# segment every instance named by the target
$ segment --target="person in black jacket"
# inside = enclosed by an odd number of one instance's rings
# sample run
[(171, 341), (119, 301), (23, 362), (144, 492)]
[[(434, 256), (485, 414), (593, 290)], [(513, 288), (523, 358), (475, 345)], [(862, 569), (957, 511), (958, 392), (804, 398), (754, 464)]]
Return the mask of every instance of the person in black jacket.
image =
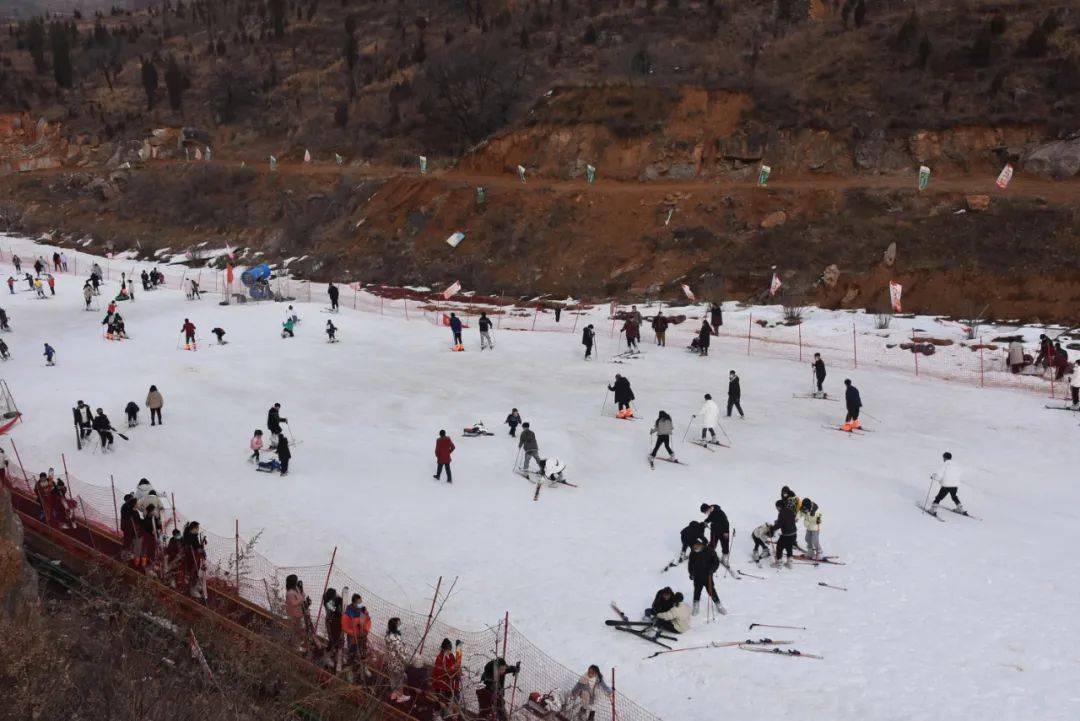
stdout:
[(125, 411), (128, 427), (133, 427), (137, 425), (138, 419), (139, 406), (134, 401), (130, 401), (125, 407)]
[(276, 450), (280, 464), (280, 475), (284, 476), (288, 474), (288, 470), (291, 453), (287, 436), (281, 435), (278, 440)]
[(694, 544), (688, 562), (688, 571), (694, 587), (692, 615), (697, 615), (699, 608), (699, 603), (702, 589), (706, 589), (717, 613), (726, 614), (726, 610), (722, 605), (715, 589), (714, 575), (721, 563), (715, 551), (707, 546), (702, 540), (698, 539)]
[(711, 338), (711, 331), (708, 323), (703, 320), (698, 335), (698, 345), (697, 347), (701, 356), (707, 356)]
[(718, 328), (723, 325), (722, 308), (720, 304), (714, 302), (710, 309), (710, 317), (713, 334), (718, 336)]
[(339, 310), (339, 289), (331, 282), (328, 286), (328, 290), (327, 290), (331, 305), (331, 311), (335, 311)]
[(621, 418), (632, 416), (631, 403), (635, 398), (628, 379), (616, 373), (614, 383), (608, 386), (608, 390), (614, 392), (614, 398), (618, 408), (617, 417)]
[(509, 665), (504, 658), (498, 657), (490, 661), (485, 665), (481, 675), (482, 688), (477, 690), (481, 718), (490, 718), (499, 721), (505, 721), (508, 717), (505, 706), (505, 677), (509, 674), (517, 675), (520, 670), (520, 664)]
[(791, 568), (792, 564), (792, 555), (797, 536), (796, 513), (794, 509), (779, 499), (775, 504), (778, 513), (777, 520), (773, 525), (781, 531), (777, 542), (773, 567), (779, 568), (781, 564), (782, 553), (787, 553), (786, 567)]
[(271, 433), (271, 437), (270, 450), (274, 450), (277, 446), (281, 437), (282, 428), (281, 423), (288, 423), (287, 419), (280, 416), (281, 403), (276, 403), (268, 410), (267, 419), (267, 426)]
[(676, 605), (675, 593), (671, 587), (664, 587), (655, 594), (654, 599), (650, 608), (646, 610), (645, 615), (652, 616), (669, 611)]
[(824, 396), (823, 387), (823, 383), (826, 376), (826, 369), (820, 353), (814, 353), (814, 361), (812, 364), (813, 371), (816, 382), (817, 394)]
[(583, 328), (582, 343), (585, 347), (585, 352), (584, 359), (586, 360), (590, 359), (594, 342), (595, 334), (592, 323)]
[(728, 399), (727, 402), (727, 417), (731, 417), (733, 408), (737, 409), (741, 418), (745, 417), (741, 404), (741, 388), (739, 378), (734, 370), (729, 371)]
[(845, 393), (845, 398), (847, 409), (847, 414), (842, 429), (849, 431), (862, 427), (859, 420), (859, 415), (862, 404), (860, 394), (858, 390), (852, 383), (850, 379), (845, 379), (844, 383), (846, 388)]
[(706, 541), (706, 523), (698, 521), (690, 521), (688, 525), (682, 529), (680, 533), (681, 549), (679, 557), (680, 561), (684, 558), (695, 542), (699, 540)]
[(730, 526), (726, 514), (719, 505), (706, 503), (702, 503), (699, 510), (706, 515), (704, 522), (709, 528), (710, 533), (708, 547), (714, 549), (720, 544), (725, 565), (729, 555), (729, 538)]
[(101, 408), (97, 408), (97, 414), (93, 420), (92, 426), (99, 434), (102, 451), (108, 450), (112, 448), (114, 442), (114, 438), (112, 434), (113, 428), (110, 421)]
[(120, 509), (120, 528), (123, 539), (123, 547), (121, 553), (121, 560), (129, 561), (139, 553), (139, 531), (142, 526), (142, 519), (137, 508), (137, 499), (133, 493), (126, 493), (123, 499), (123, 504)]
[(493, 350), (494, 346), (490, 333), (492, 327), (492, 323), (486, 312), (482, 312), (478, 320), (478, 326), (481, 342), (481, 350), (484, 350), (485, 348)]

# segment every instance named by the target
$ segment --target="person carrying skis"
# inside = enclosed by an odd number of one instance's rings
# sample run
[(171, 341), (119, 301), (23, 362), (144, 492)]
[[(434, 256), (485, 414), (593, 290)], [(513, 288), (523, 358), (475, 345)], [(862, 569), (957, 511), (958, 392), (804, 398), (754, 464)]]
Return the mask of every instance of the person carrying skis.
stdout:
[(729, 377), (727, 407), (727, 417), (731, 417), (733, 408), (738, 410), (741, 419), (746, 417), (741, 406), (741, 387), (739, 378), (734, 370), (729, 370)]
[(337, 328), (328, 318), (325, 331), (328, 337), (328, 342), (332, 343), (337, 342), (335, 335), (337, 330)]
[(822, 556), (822, 550), (820, 542), (820, 528), (822, 521), (822, 516), (819, 506), (809, 498), (803, 498), (800, 503), (798, 515), (803, 522), (805, 533), (806, 553), (811, 559), (816, 560)]
[(718, 335), (718, 328), (723, 325), (722, 306), (714, 301), (710, 308), (710, 318), (712, 331), (713, 335)]
[(283, 338), (294, 338), (294, 329), (296, 322), (293, 317), (289, 317), (283, 322), (281, 336)]
[(672, 449), (670, 443), (670, 437), (674, 430), (673, 422), (669, 414), (662, 410), (660, 410), (653, 427), (650, 431), (650, 435), (656, 434), (657, 438), (655, 445), (650, 454), (650, 458), (655, 458), (660, 446), (664, 446), (672, 462), (678, 462)]
[(617, 405), (617, 409), (616, 417), (622, 419), (633, 417), (633, 412), (631, 407), (631, 403), (635, 398), (628, 379), (616, 373), (613, 384), (608, 386), (608, 390), (613, 392), (615, 401)]
[(712, 399), (711, 394), (705, 394), (703, 403), (697, 414), (702, 418), (701, 441), (706, 443), (706, 434), (709, 433), (714, 441), (717, 441), (716, 427), (719, 422), (719, 416), (720, 410), (717, 404)]
[(138, 419), (139, 406), (133, 401), (129, 401), (125, 407), (125, 411), (128, 428), (133, 427), (137, 425)]
[(539, 457), (538, 450), (538, 444), (535, 433), (531, 430), (529, 422), (522, 423), (522, 431), (519, 438), (519, 448), (524, 452), (523, 465), (523, 470), (528, 473), (531, 460), (535, 459), (540, 469), (540, 473), (544, 473), (545, 467), (545, 461)]
[(775, 569), (780, 567), (782, 555), (786, 552), (787, 558), (785, 565), (788, 569), (792, 567), (792, 555), (797, 536), (796, 515), (795, 511), (782, 501), (778, 500), (775, 504), (778, 514), (777, 518), (773, 525), (781, 531), (776, 545), (774, 561), (772, 565)]
[(83, 286), (82, 293), (84, 300), (84, 310), (91, 311), (91, 304), (93, 296), (93, 289), (88, 280)]
[(101, 449), (103, 452), (112, 448), (114, 441), (112, 433), (113, 429), (110, 421), (101, 408), (98, 408), (92, 423), (93, 429), (98, 432), (101, 444)]
[(506, 418), (505, 422), (509, 427), (509, 433), (510, 437), (516, 437), (516, 427), (523, 422), (517, 408), (513, 408)]
[(762, 559), (766, 558), (771, 554), (767, 544), (775, 531), (775, 526), (769, 522), (765, 522), (754, 529), (751, 535), (754, 542), (751, 559), (757, 565)]
[(720, 568), (720, 560), (714, 550), (706, 545), (703, 540), (697, 539), (694, 544), (688, 560), (688, 572), (694, 588), (692, 615), (698, 615), (699, 605), (702, 590), (705, 589), (713, 603), (715, 611), (722, 615), (726, 615), (726, 610), (721, 603), (715, 588), (714, 574)]
[(339, 289), (331, 282), (330, 282), (327, 290), (331, 306), (331, 311), (335, 312), (339, 310)]
[(54, 366), (55, 364), (54, 358), (56, 353), (55, 349), (47, 342), (44, 345), (44, 352), (43, 354), (46, 359), (46, 366)]
[(478, 326), (481, 342), (481, 350), (484, 350), (485, 348), (493, 350), (494, 346), (490, 333), (492, 327), (492, 323), (485, 312), (481, 312), (478, 322)]
[(845, 393), (845, 397), (847, 412), (845, 422), (841, 427), (842, 430), (850, 432), (861, 427), (859, 419), (859, 415), (862, 404), (861, 397), (858, 390), (852, 383), (850, 379), (845, 379), (844, 384), (846, 388)]
[[(636, 351), (640, 334), (639, 322), (632, 316), (625, 320), (620, 332), (624, 333), (628, 352)], [(639, 312), (636, 316), (640, 317)]]
[(929, 512), (936, 515), (940, 503), (946, 496), (950, 496), (955, 506), (956, 512), (965, 515), (967, 514), (958, 496), (958, 487), (963, 474), (963, 469), (952, 461), (952, 452), (944, 452), (943, 457), (943, 463), (937, 472), (933, 473), (931, 477), (939, 486), (939, 490), (933, 501)]
[(453, 311), (450, 315), (449, 323), (453, 338), (453, 350), (463, 350), (462, 331), (463, 326), (462, 322)]
[(707, 356), (711, 340), (711, 333), (709, 325), (704, 319), (699, 330), (697, 340), (698, 340), (697, 349), (702, 357)]
[(822, 386), (826, 376), (826, 370), (825, 365), (820, 353), (815, 353), (812, 367), (817, 389), (815, 395), (821, 397), (826, 397)]
[(437, 468), (436, 473), (433, 478), (440, 481), (443, 468), (446, 472), (446, 483), (452, 483), (451, 462), (451, 456), (456, 448), (453, 442), (447, 435), (445, 430), (440, 430), (435, 446), (435, 455), (437, 462)]
[(266, 425), (271, 433), (270, 450), (275, 450), (282, 435), (282, 423), (287, 423), (289, 419), (280, 417), (280, 413), (281, 403), (274, 403), (267, 413), (267, 421)]
[(195, 338), (196, 326), (186, 317), (181, 330), (184, 335), (185, 340), (184, 345), (185, 350), (191, 350), (196, 348), (196, 340)]
[(582, 340), (581, 342), (585, 347), (585, 352), (584, 359), (587, 360), (591, 358), (592, 349), (594, 344), (595, 332), (592, 324), (588, 324), (583, 330)]
[(146, 405), (150, 411), (151, 419), (151, 425), (163, 425), (162, 416), (161, 412), (163, 407), (163, 397), (156, 385), (151, 385), (146, 400)]
[(280, 476), (284, 476), (288, 475), (288, 469), (291, 456), (291, 452), (288, 439), (286, 435), (280, 435), (275, 449), (278, 456), (278, 460), (280, 464)]
[(699, 509), (705, 516), (704, 523), (708, 526), (710, 533), (708, 547), (714, 549), (720, 544), (722, 554), (722, 562), (727, 566), (729, 554), (729, 538), (730, 526), (726, 514), (718, 504), (702, 503)]
[(655, 624), (660, 630), (679, 634), (689, 631), (691, 627), (691, 610), (684, 602), (684, 595), (680, 592), (676, 592), (673, 597), (674, 604), (669, 610), (655, 614)]

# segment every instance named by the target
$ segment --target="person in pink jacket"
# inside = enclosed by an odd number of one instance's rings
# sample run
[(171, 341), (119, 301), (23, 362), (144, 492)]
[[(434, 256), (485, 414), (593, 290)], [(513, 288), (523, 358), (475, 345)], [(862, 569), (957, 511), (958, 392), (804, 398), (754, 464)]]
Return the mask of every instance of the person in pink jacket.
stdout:
[(263, 431), (260, 429), (256, 429), (249, 444), (252, 454), (249, 458), (249, 462), (258, 463), (260, 459), (260, 452), (263, 446)]

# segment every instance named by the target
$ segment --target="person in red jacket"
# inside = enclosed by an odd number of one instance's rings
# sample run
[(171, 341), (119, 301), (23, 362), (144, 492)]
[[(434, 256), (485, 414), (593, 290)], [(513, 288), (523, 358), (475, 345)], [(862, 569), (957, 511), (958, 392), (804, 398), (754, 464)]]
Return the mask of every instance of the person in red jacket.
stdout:
[(432, 477), (439, 481), (443, 469), (445, 468), (447, 477), (446, 482), (452, 484), (452, 477), (450, 465), (451, 461), (451, 454), (456, 448), (451, 439), (446, 434), (446, 430), (440, 430), (438, 438), (435, 445), (435, 454), (437, 461), (437, 473)]
[(460, 690), (460, 677), (461, 673), (460, 660), (448, 638), (444, 638), (440, 647), (440, 651), (435, 660), (431, 678), (431, 690), (443, 704), (451, 703), (458, 697)]
[(188, 319), (186, 317), (182, 329), (185, 337), (184, 346), (185, 350), (195, 349), (195, 336), (196, 326)]

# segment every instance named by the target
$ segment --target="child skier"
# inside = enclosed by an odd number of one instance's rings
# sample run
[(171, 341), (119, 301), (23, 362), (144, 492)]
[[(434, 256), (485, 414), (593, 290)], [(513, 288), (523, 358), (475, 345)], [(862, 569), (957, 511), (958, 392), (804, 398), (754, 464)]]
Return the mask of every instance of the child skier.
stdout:
[(129, 401), (125, 408), (125, 412), (127, 420), (127, 424), (129, 428), (137, 425), (138, 421), (138, 413), (140, 409), (138, 405), (133, 401)]
[(594, 343), (595, 334), (592, 323), (583, 328), (582, 343), (585, 347), (585, 352), (584, 359), (588, 361), (591, 357), (592, 350)]
[(754, 546), (751, 559), (755, 564), (759, 564), (762, 559), (767, 558), (770, 554), (768, 543), (775, 531), (775, 526), (769, 522), (765, 522), (752, 531), (752, 538), (754, 542)]
[[(196, 336), (195, 338), (196, 326), (186, 317), (181, 329), (184, 336), (184, 346), (185, 350), (194, 350), (196, 347)], [(114, 308), (115, 304), (110, 303), (110, 307)]]
[(959, 482), (962, 476), (962, 468), (952, 462), (952, 456), (951, 452), (944, 452), (942, 466), (931, 477), (940, 487), (939, 492), (935, 497), (929, 512), (936, 515), (940, 503), (947, 495), (951, 497), (957, 513), (968, 515), (958, 497), (958, 490)]
[(212, 334), (216, 337), (219, 345), (223, 345), (228, 343), (222, 339), (226, 333), (226, 331), (220, 327), (216, 327), (211, 330)]
[(55, 364), (54, 357), (56, 352), (54, 348), (50, 344), (46, 342), (44, 345), (44, 355), (46, 359), (46, 366), (54, 366)]
[(509, 415), (507, 417), (505, 422), (509, 427), (509, 437), (516, 437), (516, 427), (523, 422), (517, 408), (513, 408)]
[(810, 558), (816, 560), (820, 558), (822, 554), (819, 536), (822, 516), (818, 505), (809, 498), (802, 498), (799, 508), (798, 516), (802, 519), (805, 531), (806, 553)]
[(786, 552), (787, 556), (785, 566), (790, 569), (792, 565), (792, 554), (797, 535), (796, 518), (795, 510), (779, 500), (774, 504), (779, 514), (774, 524), (780, 531), (780, 535), (776, 546), (775, 557), (772, 567), (780, 568), (782, 555)]
[(649, 458), (655, 458), (660, 447), (663, 445), (667, 451), (669, 458), (672, 462), (678, 462), (669, 442), (674, 429), (672, 418), (665, 411), (661, 410), (653, 427), (650, 431), (650, 435), (654, 434), (658, 437)]
[(816, 385), (816, 390), (813, 395), (816, 397), (824, 398), (826, 395), (823, 390), (823, 385), (826, 375), (826, 370), (825, 365), (820, 353), (815, 353), (812, 365), (813, 372)]
[(248, 460), (253, 463), (258, 463), (260, 460), (260, 452), (263, 446), (263, 431), (260, 429), (256, 429), (249, 443), (249, 447), (252, 453)]
[(325, 331), (328, 337), (328, 342), (333, 343), (338, 342), (335, 336), (337, 328), (328, 318)]
[(84, 308), (85, 310), (90, 311), (91, 309), (91, 304), (93, 296), (93, 289), (88, 280), (83, 286)]
[(293, 316), (290, 316), (284, 321), (281, 334), (281, 338), (290, 338), (294, 337), (294, 331), (295, 321)]

